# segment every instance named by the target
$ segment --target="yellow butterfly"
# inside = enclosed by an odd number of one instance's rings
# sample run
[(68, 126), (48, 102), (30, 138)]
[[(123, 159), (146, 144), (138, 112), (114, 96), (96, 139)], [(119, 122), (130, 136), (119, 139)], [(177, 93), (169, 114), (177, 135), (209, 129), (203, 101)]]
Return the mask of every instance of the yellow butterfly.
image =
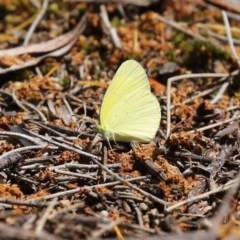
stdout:
[(159, 127), (161, 116), (161, 112), (159, 103), (156, 97), (152, 94), (147, 76), (142, 66), (134, 60), (127, 60), (119, 67), (106, 92), (103, 100), (100, 112), (100, 124), (96, 125), (96, 130), (102, 135), (105, 140), (111, 140), (125, 142), (137, 141), (140, 142), (150, 142), (154, 137)]

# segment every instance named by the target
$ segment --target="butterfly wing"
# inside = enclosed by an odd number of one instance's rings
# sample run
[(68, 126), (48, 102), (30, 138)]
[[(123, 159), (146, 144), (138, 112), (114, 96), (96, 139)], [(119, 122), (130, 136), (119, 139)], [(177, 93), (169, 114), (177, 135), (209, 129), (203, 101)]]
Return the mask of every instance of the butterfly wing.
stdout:
[(159, 104), (157, 99), (151, 92), (147, 76), (144, 70), (140, 64), (134, 60), (128, 60), (121, 65), (117, 71), (104, 97), (100, 114), (100, 125), (101, 131), (105, 137), (105, 138), (112, 139), (119, 141), (129, 142), (135, 140), (141, 142), (148, 142), (153, 139), (159, 126), (161, 114)]

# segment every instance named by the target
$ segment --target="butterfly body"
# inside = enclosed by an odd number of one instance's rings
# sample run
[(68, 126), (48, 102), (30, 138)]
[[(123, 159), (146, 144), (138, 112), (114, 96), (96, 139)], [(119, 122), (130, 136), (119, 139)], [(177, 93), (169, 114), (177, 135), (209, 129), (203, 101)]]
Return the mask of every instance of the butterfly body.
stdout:
[(137, 141), (140, 142), (149, 142), (154, 138), (159, 126), (161, 115), (160, 106), (158, 101), (155, 96), (151, 92), (150, 87), (146, 73), (140, 64), (134, 60), (127, 60), (118, 69), (104, 97), (100, 113), (100, 123), (96, 127), (97, 131), (102, 134), (104, 139), (125, 142)]

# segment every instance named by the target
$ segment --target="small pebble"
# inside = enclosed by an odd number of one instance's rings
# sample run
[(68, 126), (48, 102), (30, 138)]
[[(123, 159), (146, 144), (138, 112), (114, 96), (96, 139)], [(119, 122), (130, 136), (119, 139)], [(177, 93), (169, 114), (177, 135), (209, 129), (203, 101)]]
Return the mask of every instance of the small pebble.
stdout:
[(147, 204), (143, 203), (140, 203), (139, 206), (140, 210), (145, 211), (147, 211), (149, 209)]

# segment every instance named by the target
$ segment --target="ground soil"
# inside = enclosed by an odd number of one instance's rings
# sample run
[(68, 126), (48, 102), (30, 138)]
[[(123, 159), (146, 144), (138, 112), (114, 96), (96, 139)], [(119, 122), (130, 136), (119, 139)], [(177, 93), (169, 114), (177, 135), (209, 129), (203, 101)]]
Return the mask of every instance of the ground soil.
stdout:
[[(0, 219), (0, 239), (7, 239), (186, 239), (240, 239), (239, 165), (240, 157), (240, 44), (240, 7), (237, 1), (172, 0), (168, 1), (148, 0), (100, 1), (43, 1), (42, 7), (38, 1), (10, 1), (0, 1), (1, 12), (0, 31)], [(121, 63), (129, 59), (135, 59), (142, 65), (148, 75), (152, 93), (156, 96), (161, 107), (161, 122), (154, 139), (149, 143), (105, 141), (94, 129), (99, 120), (100, 110), (104, 94), (114, 74)]]

